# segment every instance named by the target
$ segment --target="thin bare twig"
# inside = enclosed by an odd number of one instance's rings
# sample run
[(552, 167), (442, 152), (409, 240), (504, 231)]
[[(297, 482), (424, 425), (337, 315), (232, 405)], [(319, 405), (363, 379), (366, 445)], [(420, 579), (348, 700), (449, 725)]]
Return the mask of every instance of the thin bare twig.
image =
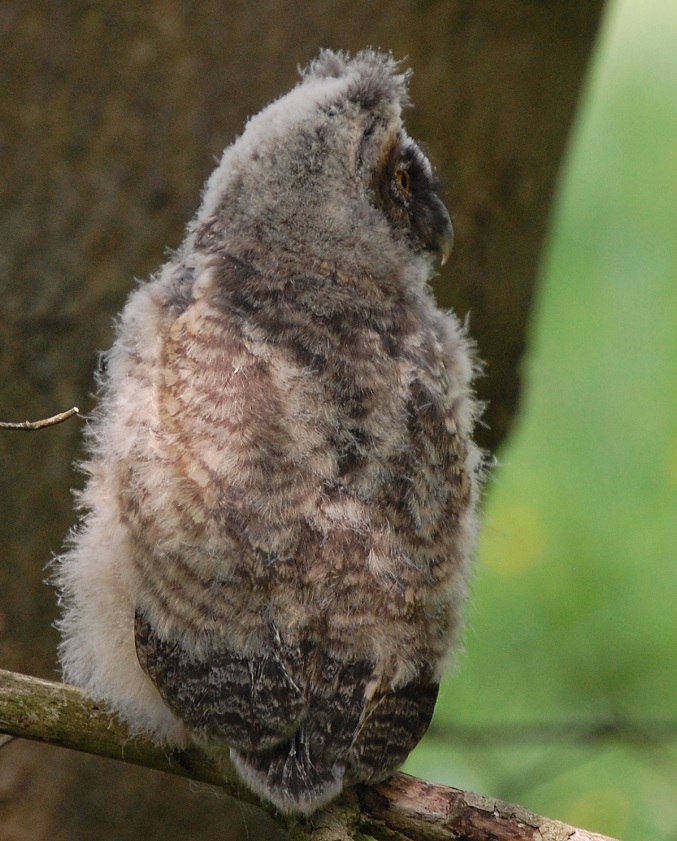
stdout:
[(79, 407), (73, 407), (70, 409), (53, 416), (35, 421), (11, 422), (0, 421), (0, 429), (28, 431), (33, 431), (59, 424), (73, 416), (79, 414)]

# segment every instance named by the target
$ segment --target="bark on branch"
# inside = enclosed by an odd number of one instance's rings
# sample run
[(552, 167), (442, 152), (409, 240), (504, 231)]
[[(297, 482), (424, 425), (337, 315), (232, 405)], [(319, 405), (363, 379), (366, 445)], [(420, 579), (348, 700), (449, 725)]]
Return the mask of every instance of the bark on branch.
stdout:
[(70, 409), (59, 413), (53, 416), (35, 421), (11, 422), (0, 421), (0, 429), (28, 431), (33, 431), (60, 424), (71, 417), (79, 413), (78, 407), (73, 407)]
[(402, 773), (377, 786), (361, 786), (307, 821), (283, 816), (262, 804), (238, 782), (232, 769), (217, 763), (196, 746), (184, 751), (172, 751), (158, 746), (142, 736), (133, 736), (121, 722), (100, 706), (84, 697), (77, 688), (0, 669), (0, 733), (124, 761), (219, 786), (229, 795), (265, 808), (293, 839), (312, 839), (316, 841), (347, 841), (369, 837), (382, 841), (442, 841), (461, 838), (470, 841), (614, 841), (607, 837), (538, 816), (521, 807), (450, 787), (434, 785)]

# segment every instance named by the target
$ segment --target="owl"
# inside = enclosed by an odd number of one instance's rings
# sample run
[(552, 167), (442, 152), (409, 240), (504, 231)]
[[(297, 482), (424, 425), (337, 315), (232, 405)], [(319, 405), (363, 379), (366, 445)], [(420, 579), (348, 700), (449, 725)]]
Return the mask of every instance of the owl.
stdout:
[(471, 436), (479, 408), (471, 390), (475, 365), (472, 345), (456, 316), (437, 309), (429, 285), (436, 257), (447, 258), (452, 244), (452, 225), (430, 163), (402, 126), (409, 77), (390, 56), (369, 49), (353, 56), (325, 50), (303, 70), (298, 85), (249, 120), (206, 183), (199, 209), (181, 246), (158, 273), (132, 293), (123, 311), (100, 377), (100, 402), (88, 430), (87, 483), (80, 496), (81, 520), (56, 564), (62, 606), (60, 657), (65, 678), (120, 715), (132, 729), (167, 745), (199, 744), (217, 756), (229, 757), (245, 785), (284, 812), (310, 813), (336, 797), (348, 785), (383, 780), (401, 765), (429, 725), (444, 667), (457, 643), (474, 545), (482, 457)]

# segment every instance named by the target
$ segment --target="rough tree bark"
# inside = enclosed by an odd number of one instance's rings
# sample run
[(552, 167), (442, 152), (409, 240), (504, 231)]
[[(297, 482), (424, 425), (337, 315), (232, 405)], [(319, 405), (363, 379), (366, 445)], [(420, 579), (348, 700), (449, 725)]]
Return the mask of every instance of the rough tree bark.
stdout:
[[(415, 71), (411, 95), (416, 106), (407, 119), (413, 135), (425, 139), (444, 178), (457, 236), (456, 251), (436, 286), (441, 300), (462, 314), (471, 311), (471, 327), (488, 367), (479, 389), (490, 402), (484, 443), (492, 448), (505, 436), (519, 396), (518, 372), (530, 302), (557, 175), (602, 8), (602, 0), (573, 0), (566, 4), (525, 0), (429, 0), (362, 3), (276, 0), (190, 3), (164, 0), (118, 3), (109, 0), (4, 0), (0, 16), (0, 416), (7, 421), (46, 416), (74, 404), (88, 410), (97, 350), (110, 344), (112, 319), (137, 277), (143, 277), (160, 265), (164, 247), (179, 244), (183, 227), (196, 208), (201, 185), (221, 150), (240, 129), (244, 119), (293, 83), (296, 64), (308, 61), (321, 45), (355, 50), (372, 43), (403, 57)], [(152, 772), (18, 742), (0, 751), (0, 839), (205, 838), (242, 837), (239, 807)], [(0, 666), (52, 678), (56, 676), (55, 594), (44, 584), (44, 564), (58, 548), (73, 517), (68, 487), (80, 481), (71, 466), (80, 438), (79, 423), (71, 422), (35, 435), (0, 435)], [(247, 817), (250, 838), (258, 830)]]

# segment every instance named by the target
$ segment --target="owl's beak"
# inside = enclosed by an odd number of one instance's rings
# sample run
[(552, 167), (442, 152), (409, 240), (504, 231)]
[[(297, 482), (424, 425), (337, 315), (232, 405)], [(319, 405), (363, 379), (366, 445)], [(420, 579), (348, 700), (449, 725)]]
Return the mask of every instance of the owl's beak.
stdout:
[(435, 251), (439, 255), (442, 266), (446, 263), (452, 251), (454, 242), (454, 235), (452, 223), (447, 209), (443, 202), (435, 196), (434, 198), (433, 221), (430, 243), (431, 250)]

